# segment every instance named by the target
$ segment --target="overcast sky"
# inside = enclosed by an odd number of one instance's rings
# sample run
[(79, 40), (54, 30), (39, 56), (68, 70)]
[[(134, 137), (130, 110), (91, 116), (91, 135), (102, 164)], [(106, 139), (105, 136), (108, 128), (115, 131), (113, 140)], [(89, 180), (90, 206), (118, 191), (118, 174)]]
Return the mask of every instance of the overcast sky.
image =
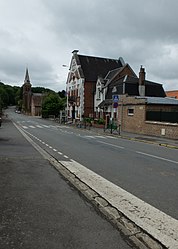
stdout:
[(65, 83), (67, 78), (68, 68), (61, 65), (69, 65), (72, 55), (73, 50), (78, 49), (80, 54), (111, 58), (115, 59), (122, 57), (127, 64), (128, 62), (138, 76), (140, 65), (146, 68), (146, 79), (156, 82), (162, 83), (165, 90), (171, 90), (178, 89), (178, 0), (150, 0), (146, 1), (140, 0), (65, 0), (0, 0), (0, 81), (6, 84), (22, 86), (26, 67), (28, 67), (32, 86), (40, 86), (52, 89), (58, 91), (65, 89)]

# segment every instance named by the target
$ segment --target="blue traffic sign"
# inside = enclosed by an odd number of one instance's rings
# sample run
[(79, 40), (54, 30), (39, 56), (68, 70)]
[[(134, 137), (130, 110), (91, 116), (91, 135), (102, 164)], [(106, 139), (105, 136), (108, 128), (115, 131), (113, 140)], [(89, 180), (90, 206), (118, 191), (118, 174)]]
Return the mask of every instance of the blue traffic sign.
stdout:
[(116, 95), (111, 96), (113, 97), (113, 102), (116, 103), (119, 101), (119, 97), (120, 96)]

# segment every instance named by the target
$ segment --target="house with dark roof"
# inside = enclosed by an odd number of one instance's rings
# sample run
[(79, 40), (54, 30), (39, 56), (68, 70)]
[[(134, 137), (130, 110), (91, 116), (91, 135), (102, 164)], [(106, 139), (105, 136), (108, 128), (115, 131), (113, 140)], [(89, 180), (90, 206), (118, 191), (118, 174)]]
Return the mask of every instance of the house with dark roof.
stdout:
[[(164, 136), (170, 138), (178, 138), (178, 99), (167, 98), (162, 84), (146, 80), (146, 74), (145, 69), (141, 66), (138, 78), (127, 63), (125, 66), (116, 70), (111, 71), (104, 79), (99, 77), (96, 85), (95, 104), (96, 117), (105, 119), (106, 123), (106, 128), (110, 126), (110, 122), (118, 127), (119, 126), (119, 130), (124, 131), (157, 136)], [(107, 76), (112, 75), (111, 78)]]
[(95, 117), (100, 118), (105, 118), (105, 116), (109, 114), (111, 118), (114, 109), (113, 106), (113, 96), (115, 96), (121, 94), (125, 94), (125, 90), (123, 86), (119, 83), (126, 80), (126, 76), (128, 77), (137, 78), (137, 76), (129, 64), (124, 63), (122, 67), (114, 69), (115, 70), (110, 70), (105, 77), (105, 78), (100, 77), (99, 76), (96, 84), (96, 88), (94, 101), (95, 107), (94, 106), (95, 113)]
[(113, 105), (113, 96), (119, 96), (118, 98), (123, 95), (132, 96), (140, 96), (161, 97), (165, 97), (166, 95), (164, 90), (162, 84), (157, 83), (149, 81), (145, 79), (145, 69), (142, 67), (140, 68), (139, 77), (136, 75), (128, 64), (116, 71), (113, 75), (109, 80), (106, 78), (102, 80), (98, 78), (96, 89), (95, 108), (97, 115), (95, 116), (104, 117), (104, 119), (106, 114), (113, 118), (117, 119), (118, 114)]
[(115, 122), (117, 126), (120, 126), (121, 131), (125, 131), (158, 136), (165, 136), (171, 138), (178, 138), (178, 100), (167, 98), (162, 84), (150, 81), (146, 79), (146, 74), (145, 69), (141, 66), (138, 78), (129, 64), (125, 63), (122, 58), (116, 59), (103, 58), (83, 55), (78, 54), (78, 51), (74, 50), (70, 65), (66, 88), (67, 94), (67, 107), (68, 115), (72, 120), (77, 119), (82, 120), (83, 117), (102, 118), (106, 119), (106, 126), (111, 120)]
[(83, 55), (78, 54), (78, 50), (74, 50), (73, 53), (70, 65), (66, 88), (67, 94), (67, 105), (68, 117), (71, 117), (73, 119), (82, 119), (82, 117), (94, 117), (94, 97), (96, 89), (96, 83), (99, 77), (104, 78), (113, 70), (117, 70), (118, 68), (122, 68), (125, 64), (122, 58), (116, 59), (104, 58), (91, 56)]

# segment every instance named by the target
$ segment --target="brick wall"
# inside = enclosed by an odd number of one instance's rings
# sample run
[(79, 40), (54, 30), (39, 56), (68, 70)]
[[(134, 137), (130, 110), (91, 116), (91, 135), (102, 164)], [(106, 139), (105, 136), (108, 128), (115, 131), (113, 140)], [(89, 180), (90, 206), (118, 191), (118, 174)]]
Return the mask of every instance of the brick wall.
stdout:
[(84, 85), (84, 115), (85, 117), (89, 117), (90, 114), (94, 115), (94, 95), (96, 84), (95, 82), (85, 82)]
[[(178, 139), (178, 124), (166, 123), (161, 122), (147, 121), (145, 120), (146, 108), (151, 108), (156, 110), (161, 108), (161, 106), (147, 106), (145, 103), (144, 99), (136, 99), (133, 97), (127, 97), (123, 99), (122, 99), (121, 103), (119, 103), (118, 111), (119, 121), (120, 122), (122, 131), (133, 132), (133, 133), (149, 135), (156, 136), (162, 136), (168, 138), (174, 139)], [(167, 106), (165, 106), (165, 110), (169, 110), (171, 108)], [(133, 109), (133, 114), (132, 112)]]

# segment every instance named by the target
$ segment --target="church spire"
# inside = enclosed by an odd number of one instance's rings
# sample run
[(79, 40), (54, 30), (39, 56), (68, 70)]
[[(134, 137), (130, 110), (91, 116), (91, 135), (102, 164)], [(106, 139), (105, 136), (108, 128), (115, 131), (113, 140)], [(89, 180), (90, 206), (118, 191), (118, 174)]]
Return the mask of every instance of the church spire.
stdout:
[(26, 71), (24, 83), (30, 83), (29, 73), (28, 72), (28, 68), (26, 68)]

